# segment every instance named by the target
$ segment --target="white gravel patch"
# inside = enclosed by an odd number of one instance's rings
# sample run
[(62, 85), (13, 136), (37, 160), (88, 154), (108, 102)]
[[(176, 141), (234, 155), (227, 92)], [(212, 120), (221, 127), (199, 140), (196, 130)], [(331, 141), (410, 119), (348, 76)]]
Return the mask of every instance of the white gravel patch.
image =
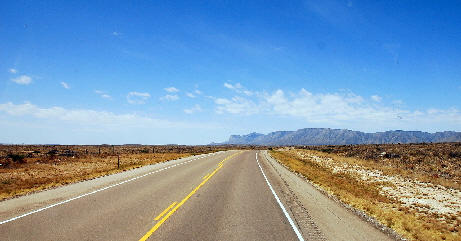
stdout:
[(422, 213), (431, 213), (451, 216), (456, 215), (461, 216), (461, 192), (455, 189), (447, 188), (443, 186), (426, 183), (394, 175), (392, 176), (386, 175), (382, 172), (377, 170), (370, 170), (358, 165), (351, 165), (347, 163), (338, 162), (330, 158), (325, 158), (298, 152), (299, 156), (305, 159), (309, 159), (333, 170), (334, 173), (348, 173), (367, 183), (374, 183), (378, 182), (383, 184), (380, 191), (381, 194), (399, 201), (403, 204), (402, 205)]

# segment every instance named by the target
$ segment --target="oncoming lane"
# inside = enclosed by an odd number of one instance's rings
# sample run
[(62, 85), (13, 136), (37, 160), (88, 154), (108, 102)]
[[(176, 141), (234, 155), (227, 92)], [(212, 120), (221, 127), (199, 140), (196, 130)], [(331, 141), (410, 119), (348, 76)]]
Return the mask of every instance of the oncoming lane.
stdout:
[[(238, 152), (238, 150), (198, 156), (145, 167), (121, 174), (105, 177), (36, 194), (0, 203), (0, 214), (2, 218), (0, 228), (3, 240), (139, 240), (157, 221), (153, 219), (173, 202), (169, 200), (180, 200), (203, 181), (203, 177), (213, 171), (222, 160)], [(76, 194), (65, 192), (74, 186), (80, 186), (79, 190), (72, 190)], [(105, 186), (101, 186), (101, 181), (110, 179)], [(32, 209), (28, 206), (37, 207), (28, 212), (21, 211)], [(48, 197), (42, 197), (48, 193)]]

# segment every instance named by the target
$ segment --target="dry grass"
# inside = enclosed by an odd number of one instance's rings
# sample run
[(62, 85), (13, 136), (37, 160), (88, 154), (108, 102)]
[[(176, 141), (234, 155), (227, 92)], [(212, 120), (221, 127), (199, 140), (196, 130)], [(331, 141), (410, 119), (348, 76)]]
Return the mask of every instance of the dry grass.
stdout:
[[(48, 188), (67, 184), (110, 174), (120, 172), (142, 166), (190, 156), (190, 154), (166, 153), (147, 153), (143, 154), (123, 154), (118, 157), (109, 155), (98, 157), (89, 156), (76, 158), (69, 157), (35, 158), (29, 158), (26, 163), (12, 163), (6, 168), (0, 168), (0, 199), (4, 199)], [(119, 157), (121, 163), (120, 168), (118, 166), (118, 159)]]
[[(383, 187), (393, 188), (394, 183), (386, 181), (375, 181), (371, 182), (359, 176), (357, 170), (363, 170), (371, 172), (378, 170), (386, 175), (407, 178), (414, 178), (415, 175), (402, 168), (382, 162), (365, 159), (354, 158), (336, 154), (311, 150), (286, 150), (284, 151), (276, 151), (271, 153), (274, 157), (292, 170), (303, 175), (312, 182), (331, 194), (337, 197), (342, 201), (362, 211), (375, 218), (383, 224), (396, 231), (408, 239), (415, 240), (461, 240), (461, 219), (458, 214), (433, 212), (427, 204), (407, 205), (400, 200), (383, 192)], [(449, 179), (448, 186), (452, 186), (457, 183)], [(416, 173), (421, 177), (428, 177), (423, 173)]]
[[(92, 146), (35, 145), (0, 145), (0, 200), (1, 200), (49, 188), (89, 179), (110, 174), (124, 171), (142, 166), (195, 155), (233, 148), (229, 146), (147, 146), (135, 145), (113, 146), (108, 145)], [(117, 164), (120, 159), (120, 166)]]
[(307, 146), (303, 148), (318, 151), (328, 154), (335, 154), (336, 157), (353, 157), (354, 161), (358, 161), (374, 168), (378, 168), (387, 172), (392, 172), (423, 181), (461, 190), (461, 143), (420, 143), (416, 144), (381, 144), (359, 145), (318, 146)]

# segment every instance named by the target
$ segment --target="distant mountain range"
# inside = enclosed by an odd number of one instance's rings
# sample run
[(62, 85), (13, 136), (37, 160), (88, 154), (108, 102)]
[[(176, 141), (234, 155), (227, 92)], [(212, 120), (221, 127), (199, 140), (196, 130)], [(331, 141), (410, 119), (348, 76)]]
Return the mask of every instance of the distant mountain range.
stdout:
[(404, 131), (400, 130), (372, 133), (367, 133), (343, 129), (317, 128), (307, 128), (294, 131), (278, 131), (267, 134), (253, 133), (246, 135), (232, 135), (228, 141), (220, 144), (264, 145), (268, 146), (285, 145), (338, 145), (361, 144), (411, 143), (448, 142), (461, 142), (461, 132), (448, 131), (432, 133), (417, 131)]

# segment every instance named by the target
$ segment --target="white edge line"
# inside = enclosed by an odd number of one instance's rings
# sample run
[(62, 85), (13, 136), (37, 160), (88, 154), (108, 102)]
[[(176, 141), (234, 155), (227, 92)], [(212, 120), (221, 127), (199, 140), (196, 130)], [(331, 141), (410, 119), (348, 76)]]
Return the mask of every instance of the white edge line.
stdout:
[(259, 167), (271, 191), (280, 207), (288, 220), (293, 229), (297, 236), (299, 240), (304, 241), (304, 240), (301, 234), (291, 218), (283, 205), (272, 187), (265, 174), (259, 162), (258, 157), (258, 153), (256, 153), (256, 160)]
[[(109, 186), (104, 187), (100, 189), (75, 197), (56, 203), (49, 206), (44, 207), (21, 215), (19, 216), (14, 217), (4, 221), (1, 221), (0, 224), (1, 225), (29, 215), (57, 206), (86, 196), (117, 186), (137, 179), (141, 177), (142, 177), (162, 171), (178, 165), (179, 164), (175, 164), (175, 165), (156, 170), (143, 175), (142, 176), (138, 176)], [(186, 163), (197, 160), (202, 158), (204, 157), (200, 157), (200, 158), (193, 159), (188, 161), (181, 162), (181, 164)]]

